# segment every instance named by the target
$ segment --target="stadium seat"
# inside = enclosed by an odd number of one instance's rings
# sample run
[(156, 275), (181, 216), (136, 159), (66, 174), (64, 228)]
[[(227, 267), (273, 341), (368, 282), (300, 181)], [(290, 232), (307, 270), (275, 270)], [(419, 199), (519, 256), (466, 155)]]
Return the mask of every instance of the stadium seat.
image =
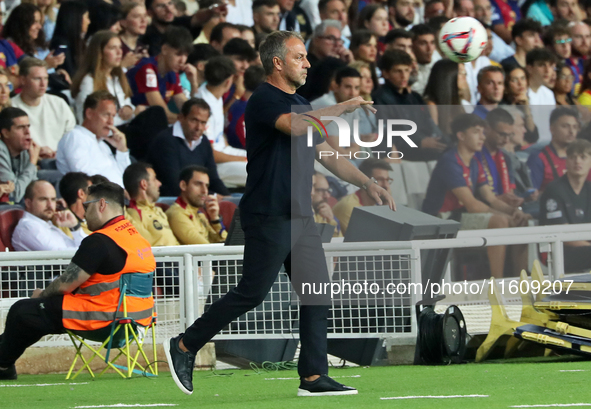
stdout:
[(408, 207), (420, 210), (424, 199), (425, 199), (427, 189), (430, 178), (430, 173), (427, 162), (416, 162), (404, 161), (401, 163), (402, 173), (404, 177), (404, 183), (406, 187), (406, 192), (408, 199)]
[(401, 164), (399, 163), (392, 163), (391, 165), (392, 169), (389, 173), (389, 175), (393, 180), (390, 186), (391, 192), (396, 204), (405, 205), (405, 207), (408, 203), (408, 198), (406, 193), (406, 189), (404, 183)]
[(234, 203), (227, 201), (223, 201), (219, 202), (219, 208), (220, 206), (219, 214), (226, 228), (229, 228), (235, 211), (237, 207)]
[(10, 251), (14, 251), (12, 244), (12, 235), (17, 224), (20, 219), (24, 214), (24, 210), (21, 208), (13, 208), (15, 207), (4, 210), (0, 210), (0, 239), (3, 244), (2, 249), (8, 248)]
[[(155, 328), (156, 322), (156, 315), (153, 309), (152, 314), (152, 320), (147, 327), (141, 326), (132, 318), (128, 317), (127, 308), (127, 296), (146, 298), (152, 297), (153, 273), (148, 274), (138, 273), (128, 273), (122, 275), (119, 283), (121, 296), (111, 324), (102, 329), (94, 331), (82, 331), (66, 330), (76, 350), (76, 354), (65, 379), (74, 379), (86, 368), (92, 377), (96, 377), (89, 366), (95, 357), (100, 357), (107, 365), (98, 376), (102, 375), (107, 369), (111, 368), (124, 378), (131, 378), (133, 373), (149, 376), (157, 376), (158, 372)], [(153, 360), (150, 362), (143, 348), (145, 336), (151, 330), (153, 353)], [(123, 354), (128, 362), (126, 367), (114, 364)], [(82, 367), (73, 375), (71, 376), (79, 357), (83, 363)], [(93, 353), (88, 360), (82, 354), (83, 347), (87, 348)], [(110, 359), (111, 349), (117, 349), (119, 353), (114, 358)], [(99, 347), (93, 347), (86, 340), (102, 343)], [(145, 367), (137, 362), (141, 354), (146, 363)], [(130, 347), (134, 342), (138, 348), (134, 354)]]

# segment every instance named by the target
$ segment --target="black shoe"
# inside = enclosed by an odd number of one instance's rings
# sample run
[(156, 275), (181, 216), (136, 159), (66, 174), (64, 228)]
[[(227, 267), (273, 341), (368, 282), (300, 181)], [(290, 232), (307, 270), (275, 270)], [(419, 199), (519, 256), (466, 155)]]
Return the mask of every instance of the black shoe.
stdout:
[(181, 335), (165, 340), (163, 343), (165, 353), (171, 372), (173, 378), (176, 384), (185, 394), (190, 395), (193, 393), (192, 377), (195, 360), (195, 355), (191, 353), (182, 351), (179, 347), (179, 342)]
[(7, 369), (4, 370), (0, 369), (0, 380), (17, 380), (17, 374), (16, 369), (14, 364)]
[(328, 375), (322, 375), (314, 381), (307, 381), (303, 378), (301, 378), (301, 382), (298, 391), (297, 396), (326, 396), (349, 395), (357, 394), (358, 393), (357, 389), (343, 385), (330, 378)]

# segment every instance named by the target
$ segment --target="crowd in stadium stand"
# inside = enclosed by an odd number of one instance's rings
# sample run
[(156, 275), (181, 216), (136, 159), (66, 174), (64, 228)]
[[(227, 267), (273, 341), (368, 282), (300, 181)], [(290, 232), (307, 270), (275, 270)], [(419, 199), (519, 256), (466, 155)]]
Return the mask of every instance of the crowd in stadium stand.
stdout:
[[(426, 213), (459, 221), (462, 229), (482, 229), (547, 224), (591, 223), (591, 62), (591, 1), (579, 0), (4, 0), (0, 52), (0, 203), (21, 205), (26, 210), (11, 239), (15, 250), (56, 250), (76, 247), (89, 232), (83, 220), (87, 186), (105, 179), (125, 187), (129, 201), (126, 215), (153, 246), (224, 242), (230, 221), (221, 219), (219, 202), (238, 200), (246, 182), (248, 137), (243, 120), (249, 98), (266, 77), (257, 49), (268, 34), (276, 30), (298, 31), (306, 43), (309, 66), (306, 84), (296, 91), (318, 109), (359, 97), (376, 102), (377, 115), (361, 109), (341, 116), (349, 123), (358, 122), (359, 138), (348, 146), (339, 146), (339, 129), (334, 122), (326, 127), (327, 141), (338, 154), (347, 155), (366, 174), (395, 196), (400, 186), (392, 169), (403, 161), (428, 162), (433, 170), (418, 208)], [(345, 235), (353, 208), (375, 204), (364, 190), (343, 184), (329, 172), (317, 166), (311, 195), (316, 221), (335, 226), (334, 237)], [(470, 63), (457, 63), (445, 58), (437, 38), (442, 26), (453, 17), (474, 16), (487, 29), (489, 41), (481, 56)], [(525, 246), (497, 246), (487, 248), (492, 275), (502, 277), (506, 258), (518, 272), (527, 263)], [(392, 118), (412, 119), (417, 125), (413, 148), (401, 138), (388, 145), (383, 126)], [(566, 244), (567, 271), (591, 267), (591, 242), (583, 241)], [(173, 198), (163, 209), (158, 202), (161, 196)]]

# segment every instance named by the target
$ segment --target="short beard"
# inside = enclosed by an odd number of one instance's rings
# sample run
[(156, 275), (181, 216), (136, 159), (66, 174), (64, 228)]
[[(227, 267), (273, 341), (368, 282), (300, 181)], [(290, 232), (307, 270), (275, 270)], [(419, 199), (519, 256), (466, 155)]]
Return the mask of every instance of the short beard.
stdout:
[(413, 21), (411, 21), (402, 16), (400, 16), (397, 14), (395, 18), (396, 23), (403, 27), (407, 27), (409, 25), (413, 23)]

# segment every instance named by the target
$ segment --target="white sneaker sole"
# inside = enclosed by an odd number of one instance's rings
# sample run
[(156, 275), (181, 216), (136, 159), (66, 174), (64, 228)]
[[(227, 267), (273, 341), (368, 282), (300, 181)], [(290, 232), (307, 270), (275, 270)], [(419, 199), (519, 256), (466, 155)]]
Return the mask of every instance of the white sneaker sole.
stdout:
[(298, 391), (297, 396), (332, 396), (349, 395), (353, 395), (358, 394), (358, 390), (354, 389), (352, 390), (338, 391), (316, 392), (311, 392), (307, 390), (299, 388), (298, 387)]
[(178, 388), (184, 393), (188, 395), (192, 395), (193, 391), (190, 391), (184, 387), (182, 383), (179, 380), (173, 365), (170, 353), (170, 344), (171, 338), (167, 338), (169, 339), (164, 340), (163, 344), (164, 350), (170, 370), (173, 379)]

